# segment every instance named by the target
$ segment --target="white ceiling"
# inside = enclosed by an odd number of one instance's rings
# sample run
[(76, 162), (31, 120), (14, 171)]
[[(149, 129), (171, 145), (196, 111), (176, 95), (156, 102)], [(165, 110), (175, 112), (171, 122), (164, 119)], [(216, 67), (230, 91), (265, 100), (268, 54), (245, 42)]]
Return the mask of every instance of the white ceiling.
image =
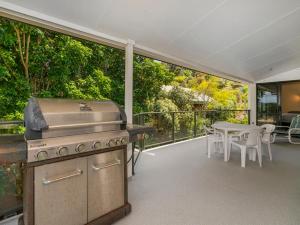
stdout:
[(298, 69), (291, 70), (286, 72), (280, 73), (276, 75), (271, 76), (265, 79), (263, 79), (257, 82), (258, 83), (267, 83), (274, 82), (287, 81), (291, 81), (300, 80), (300, 68), (296, 68)]
[(295, 69), (300, 67), (300, 0), (91, 0), (87, 1), (81, 0), (0, 0), (0, 8), (8, 7), (29, 14), (25, 9), (29, 9), (31, 14), (35, 12), (49, 16), (53, 19), (58, 19), (59, 23), (72, 23), (91, 31), (104, 33), (122, 40), (132, 39), (138, 45), (166, 55), (172, 56), (196, 66), (203, 66), (247, 80), (254, 81), (261, 80), (269, 76)]

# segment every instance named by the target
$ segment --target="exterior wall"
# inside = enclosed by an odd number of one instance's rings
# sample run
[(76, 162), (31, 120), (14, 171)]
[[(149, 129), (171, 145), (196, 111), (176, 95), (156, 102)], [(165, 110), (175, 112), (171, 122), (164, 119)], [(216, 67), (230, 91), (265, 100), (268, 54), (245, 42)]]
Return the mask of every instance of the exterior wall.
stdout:
[(285, 112), (294, 111), (300, 111), (300, 82), (295, 82), (291, 83), (286, 83), (282, 84), (282, 88), (281, 91), (282, 91), (281, 96), (281, 100), (282, 112), (287, 113)]

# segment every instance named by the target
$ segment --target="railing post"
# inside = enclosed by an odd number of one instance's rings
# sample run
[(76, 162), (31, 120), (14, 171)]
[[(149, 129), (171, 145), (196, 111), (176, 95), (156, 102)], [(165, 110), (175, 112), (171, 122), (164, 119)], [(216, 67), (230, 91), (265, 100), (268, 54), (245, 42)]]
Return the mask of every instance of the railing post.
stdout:
[(215, 123), (214, 122), (215, 111), (214, 110), (210, 111), (211, 113), (211, 124)]
[(247, 110), (248, 116), (248, 124), (252, 123), (251, 122), (251, 117), (250, 119), (251, 115), (251, 111), (249, 110)]
[(194, 111), (194, 124), (193, 133), (193, 137), (196, 137), (197, 135), (197, 113), (198, 112)]
[(141, 114), (141, 125), (144, 125), (145, 121), (144, 120), (144, 114)]
[(172, 141), (175, 142), (175, 112), (172, 112), (171, 117), (172, 115)]
[[(144, 150), (145, 146), (145, 138), (143, 138), (143, 139), (139, 141), (139, 150), (142, 151)], [(140, 119), (139, 123), (141, 123), (138, 125), (144, 125), (145, 123), (145, 117), (144, 119), (145, 114), (143, 113), (144, 114), (140, 114), (140, 118), (138, 119)]]

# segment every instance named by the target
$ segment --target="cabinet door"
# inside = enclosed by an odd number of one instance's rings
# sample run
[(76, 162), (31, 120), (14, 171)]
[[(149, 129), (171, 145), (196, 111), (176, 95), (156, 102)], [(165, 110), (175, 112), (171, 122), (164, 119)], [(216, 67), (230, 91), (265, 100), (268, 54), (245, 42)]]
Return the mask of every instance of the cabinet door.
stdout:
[(111, 211), (124, 205), (124, 159), (123, 150), (118, 150), (110, 152), (103, 153), (91, 156), (88, 159), (88, 221), (91, 221)]
[(34, 193), (35, 221), (35, 225), (82, 225), (87, 223), (87, 212), (86, 208), (87, 204), (87, 158), (79, 158), (41, 166), (35, 168), (35, 189)]

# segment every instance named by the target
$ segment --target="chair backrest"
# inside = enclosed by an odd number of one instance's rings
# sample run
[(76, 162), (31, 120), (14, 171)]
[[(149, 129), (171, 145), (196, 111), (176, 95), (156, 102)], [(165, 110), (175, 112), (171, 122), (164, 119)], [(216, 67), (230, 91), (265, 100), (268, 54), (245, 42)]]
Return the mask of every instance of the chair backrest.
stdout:
[(254, 146), (258, 145), (259, 141), (260, 131), (260, 129), (258, 129), (252, 128), (254, 129), (250, 129), (246, 131), (247, 135), (246, 136), (246, 145), (249, 146)]
[(271, 142), (271, 135), (274, 131), (275, 129), (275, 125), (271, 124), (265, 124), (259, 127), (262, 129), (262, 141), (265, 142)]

